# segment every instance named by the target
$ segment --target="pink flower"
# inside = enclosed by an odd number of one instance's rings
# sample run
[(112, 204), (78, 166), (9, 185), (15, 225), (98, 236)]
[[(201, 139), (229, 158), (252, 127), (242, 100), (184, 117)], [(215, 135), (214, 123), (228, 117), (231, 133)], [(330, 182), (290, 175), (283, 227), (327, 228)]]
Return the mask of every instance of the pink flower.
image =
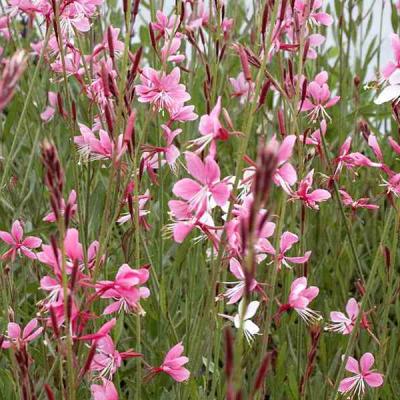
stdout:
[(176, 167), (175, 163), (180, 154), (180, 152), (176, 146), (173, 143), (174, 138), (182, 132), (182, 129), (177, 129), (172, 131), (167, 125), (163, 124), (161, 126), (166, 143), (166, 146), (161, 146), (145, 145), (141, 147), (146, 152), (146, 160), (150, 160), (158, 153), (164, 154), (165, 160), (173, 172), (176, 172)]
[(9, 24), (9, 16), (3, 16), (1, 17), (0, 18), (0, 34), (7, 40), (9, 40), (11, 35), (10, 33)]
[(303, 202), (308, 207), (319, 211), (319, 207), (317, 203), (326, 201), (331, 198), (331, 194), (327, 190), (321, 189), (317, 189), (311, 192), (310, 192), (313, 182), (313, 178), (314, 170), (311, 170), (303, 180), (299, 183), (297, 191), (293, 192), (292, 190), (289, 194), (293, 200), (299, 200)]
[(185, 106), (181, 104), (177, 104), (174, 108), (173, 106), (171, 110), (169, 110), (170, 114), (170, 118), (171, 122), (175, 121), (184, 122), (196, 120), (198, 117), (198, 115), (192, 111), (194, 111), (194, 106), (190, 105), (191, 106)]
[(96, 45), (94, 49), (91, 58), (95, 57), (104, 49), (108, 49), (106, 50), (110, 51), (109, 40), (109, 32), (111, 33), (111, 37), (112, 47), (115, 55), (119, 55), (123, 53), (124, 49), (124, 42), (118, 40), (119, 32), (120, 34), (120, 29), (118, 28), (114, 28), (111, 24), (105, 32), (101, 44)]
[(8, 3), (8, 13), (9, 11), (11, 17), (15, 17), (16, 16), (18, 12), (23, 12), (29, 15), (33, 15), (35, 12), (39, 11), (38, 7), (34, 5), (34, 3), (29, 0), (10, 0)]
[(338, 176), (344, 166), (347, 168), (351, 169), (351, 168), (364, 166), (365, 167), (376, 167), (381, 168), (383, 163), (377, 163), (373, 162), (367, 157), (361, 153), (357, 152), (350, 153), (352, 138), (349, 136), (342, 145), (339, 150), (339, 156), (334, 160), (337, 165), (334, 175), (334, 178)]
[(203, 115), (200, 119), (199, 128), (199, 132), (203, 136), (199, 138), (191, 141), (190, 140), (191, 146), (198, 146), (196, 153), (202, 152), (207, 145), (211, 143), (210, 151), (210, 155), (214, 156), (216, 153), (216, 140), (228, 140), (228, 133), (226, 129), (222, 125), (219, 120), (219, 118), (221, 111), (221, 97), (219, 96), (216, 104), (210, 113), (210, 114)]
[(191, 209), (199, 216), (207, 210), (214, 208), (217, 205), (223, 207), (228, 200), (230, 193), (230, 189), (228, 184), (225, 180), (220, 181), (220, 170), (218, 165), (213, 158), (209, 156), (203, 161), (195, 154), (187, 151), (185, 155), (187, 167), (189, 172), (196, 180), (186, 178), (182, 179), (176, 183), (173, 188), (173, 193), (177, 196), (189, 202)]
[[(226, 227), (229, 246), (232, 254), (238, 256), (242, 254), (243, 250), (244, 241), (242, 228), (248, 226), (252, 211), (254, 199), (252, 192), (244, 198), (241, 204), (235, 204), (231, 214), (236, 217), (228, 222)], [(266, 220), (268, 213), (266, 209), (260, 209), (256, 217), (255, 224), (257, 228), (255, 235), (254, 249), (256, 254), (256, 262), (259, 263), (265, 259), (267, 254), (266, 249), (269, 243), (267, 239), (273, 235), (275, 228), (275, 223)]]
[[(78, 78), (84, 73), (84, 69), (82, 65), (81, 55), (79, 51), (72, 47), (67, 47), (67, 53), (64, 58), (65, 66), (65, 70), (68, 76), (74, 75)], [(57, 73), (62, 74), (64, 70), (63, 63), (60, 56), (50, 65), (53, 71)]]
[(172, 31), (177, 23), (177, 17), (176, 15), (172, 15), (168, 18), (161, 10), (157, 10), (156, 15), (156, 22), (152, 22), (151, 24), (154, 31), (158, 31), (159, 32), (161, 36), (170, 35)]
[(386, 188), (386, 192), (388, 195), (392, 194), (396, 196), (396, 197), (400, 197), (400, 173), (397, 173), (389, 178), (388, 182), (384, 180), (384, 183), (380, 186), (385, 186)]
[(121, 365), (123, 360), (126, 359), (136, 357), (141, 357), (142, 354), (134, 352), (130, 350), (126, 352), (120, 352), (116, 350), (114, 343), (112, 339), (109, 335), (105, 335), (96, 342), (96, 353), (90, 366), (90, 370), (93, 371), (99, 372), (101, 377), (106, 377), (111, 379), (117, 370)]
[(180, 48), (181, 44), (181, 39), (178, 37), (173, 37), (172, 39), (166, 40), (164, 45), (161, 50), (161, 58), (163, 62), (167, 61), (172, 62), (179, 63), (185, 60), (185, 55), (181, 54), (178, 52)]
[(243, 72), (240, 72), (237, 78), (229, 78), (233, 91), (232, 96), (239, 98), (240, 104), (244, 104), (245, 102), (250, 101), (254, 92), (255, 84), (254, 82), (250, 82), (246, 80)]
[(1, 347), (4, 349), (8, 349), (12, 346), (19, 348), (26, 346), (28, 342), (30, 342), (34, 340), (42, 333), (43, 329), (42, 327), (38, 327), (38, 323), (37, 319), (32, 319), (25, 327), (22, 332), (20, 327), (17, 323), (11, 322), (8, 324), (7, 333)]
[(297, 180), (297, 174), (295, 169), (292, 164), (287, 161), (292, 157), (293, 151), (294, 146), (296, 141), (296, 135), (287, 135), (284, 139), (280, 145), (278, 143), (275, 137), (272, 138), (271, 143), (272, 147), (276, 144), (277, 147), (279, 145), (277, 153), (277, 168), (273, 177), (274, 183), (279, 186), (288, 187), (294, 185)]
[(340, 393), (347, 393), (351, 395), (351, 397), (356, 396), (360, 397), (364, 394), (366, 385), (372, 388), (380, 387), (383, 383), (383, 375), (372, 370), (371, 368), (374, 362), (374, 357), (371, 353), (367, 352), (361, 358), (359, 362), (349, 355), (345, 368), (346, 370), (354, 374), (354, 376), (346, 378), (341, 381), (338, 389)]
[(58, 103), (57, 97), (57, 93), (49, 91), (48, 94), (48, 100), (49, 104), (45, 109), (40, 115), (41, 119), (45, 122), (48, 122), (52, 120), (56, 111)]
[(394, 57), (394, 63), (393, 61), (389, 61), (385, 66), (382, 71), (382, 74), (385, 79), (389, 79), (395, 70), (400, 68), (400, 39), (398, 35), (392, 32), (391, 37), (391, 41), (392, 49)]
[(229, 18), (225, 18), (222, 22), (221, 24), (221, 28), (224, 35), (224, 39), (227, 40), (229, 39), (229, 36), (232, 31), (232, 29), (234, 25), (234, 20), (233, 18), (227, 19)]
[[(69, 207), (69, 210), (71, 218), (76, 214), (77, 210), (76, 198), (77, 196), (75, 190), (72, 190), (69, 195), (67, 202), (66, 204), (63, 198), (61, 201), (61, 205), (60, 212), (61, 216), (63, 216), (65, 212), (66, 207)], [(56, 221), (56, 217), (53, 211), (49, 213), (43, 219), (43, 221), (48, 222), (54, 222)]]
[(178, 243), (182, 243), (190, 232), (197, 227), (213, 241), (214, 236), (210, 233), (214, 226), (213, 220), (210, 214), (206, 211), (197, 215), (187, 202), (179, 200), (170, 200), (168, 204), (173, 222), (167, 226), (168, 230), (172, 232), (174, 241)]
[(332, 322), (327, 328), (329, 330), (346, 335), (350, 334), (354, 327), (357, 317), (359, 313), (359, 306), (357, 302), (354, 298), (350, 298), (347, 303), (346, 308), (346, 314), (340, 312), (334, 311), (330, 313), (330, 318)]
[(399, 156), (400, 154), (400, 144), (397, 142), (391, 137), (390, 138), (389, 136), (388, 141), (394, 152), (395, 151)]
[(319, 313), (314, 311), (308, 307), (311, 301), (316, 298), (319, 292), (318, 287), (313, 286), (307, 287), (307, 277), (302, 277), (295, 279), (292, 283), (288, 301), (287, 307), (294, 309), (306, 323), (312, 322), (322, 319)]
[(125, 312), (134, 311), (143, 316), (145, 313), (139, 303), (141, 298), (148, 298), (150, 294), (149, 288), (142, 286), (149, 278), (149, 271), (145, 268), (141, 268), (137, 270), (130, 268), (128, 264), (123, 264), (119, 269), (114, 281), (99, 281), (96, 285), (96, 292), (101, 298), (114, 300), (115, 301), (104, 309), (103, 314), (110, 314), (114, 312), (124, 310)]
[[(287, 135), (280, 144), (274, 135), (270, 141), (269, 145), (271, 148), (276, 149), (277, 161), (277, 167), (273, 176), (273, 180), (276, 185), (282, 187), (287, 192), (291, 192), (290, 186), (294, 185), (297, 180), (297, 174), (295, 169), (289, 160), (292, 156), (294, 147), (296, 140), (296, 135)], [(251, 189), (251, 185), (253, 184), (256, 170), (256, 163), (248, 157), (246, 155), (245, 159), (251, 166), (245, 170), (243, 179), (241, 183), (246, 193)]]
[[(66, 257), (66, 273), (70, 275), (73, 269), (74, 262), (78, 262), (78, 270), (83, 270), (85, 266), (84, 261), (84, 256), (82, 244), (79, 241), (79, 234), (78, 230), (74, 228), (71, 228), (67, 230), (64, 240), (64, 246)], [(61, 251), (58, 249), (54, 250), (52, 245), (42, 245), (42, 252), (37, 253), (38, 260), (52, 268), (54, 273), (59, 277), (61, 277)], [(93, 240), (88, 249), (87, 259), (88, 263), (88, 268), (91, 268), (94, 261), (97, 255), (98, 247), (98, 242)]]
[(108, 321), (102, 325), (96, 333), (92, 334), (90, 334), (79, 337), (79, 340), (92, 340), (96, 341), (103, 338), (107, 336), (114, 327), (116, 324), (116, 318), (113, 318), (109, 321)]
[(138, 96), (138, 101), (144, 103), (151, 103), (154, 109), (158, 111), (165, 109), (168, 111), (172, 110), (190, 99), (190, 95), (187, 93), (184, 85), (179, 83), (180, 79), (180, 70), (176, 67), (172, 70), (170, 74), (165, 75), (162, 71), (157, 71), (149, 67), (144, 67), (141, 76), (141, 84), (136, 86), (136, 92)]
[(187, 29), (191, 30), (195, 30), (199, 28), (208, 24), (209, 18), (209, 12), (205, 4), (204, 0), (198, 0), (196, 3), (197, 8), (196, 9), (197, 13), (191, 11), (189, 2), (185, 2), (186, 9), (185, 10), (185, 15), (190, 16), (186, 26)]
[(319, 25), (330, 26), (333, 22), (333, 18), (328, 14), (324, 12), (318, 12), (317, 10), (322, 7), (323, 0), (316, 0), (312, 2), (312, 8), (313, 9), (309, 10), (309, 2), (302, 0), (295, 0), (294, 7), (296, 11), (300, 14), (301, 18), (305, 18), (309, 19), (313, 23)]
[(379, 207), (378, 205), (367, 203), (369, 202), (369, 198), (361, 198), (357, 200), (353, 200), (351, 196), (345, 191), (343, 190), (339, 190), (340, 196), (341, 194), (342, 201), (345, 206), (351, 207), (354, 212), (357, 208), (362, 208), (374, 210), (378, 209)]
[(340, 100), (340, 96), (335, 96), (331, 98), (331, 94), (329, 88), (327, 84), (328, 78), (328, 74), (325, 70), (315, 76), (314, 81), (310, 82), (307, 88), (306, 97), (303, 102), (301, 106), (301, 111), (307, 111), (309, 112), (308, 116), (314, 121), (317, 120), (320, 115), (325, 118), (331, 119), (330, 118), (325, 109), (332, 107)]
[(167, 146), (165, 147), (164, 148), (165, 158), (168, 164), (171, 168), (173, 171), (175, 168), (175, 162), (178, 157), (179, 157), (180, 153), (178, 149), (173, 143), (175, 137), (182, 133), (182, 129), (178, 129), (172, 130), (166, 125), (161, 125), (161, 126), (163, 133)]
[(277, 260), (279, 269), (283, 265), (291, 269), (290, 263), (298, 264), (302, 264), (308, 261), (311, 255), (311, 251), (307, 251), (304, 256), (296, 257), (288, 257), (284, 254), (291, 249), (293, 245), (297, 243), (299, 240), (298, 236), (290, 232), (287, 231), (282, 234), (280, 241), (279, 249), (279, 253), (277, 256), (275, 249), (267, 239), (261, 247), (266, 253), (274, 256)]
[(170, 349), (166, 355), (163, 362), (160, 367), (156, 368), (152, 370), (153, 373), (164, 372), (171, 376), (174, 380), (178, 382), (182, 382), (188, 380), (190, 376), (190, 371), (183, 367), (189, 361), (188, 357), (182, 356), (184, 349), (182, 342), (180, 342)]
[(310, 34), (307, 39), (309, 44), (309, 46), (307, 54), (307, 59), (310, 59), (315, 60), (317, 57), (317, 52), (314, 47), (317, 47), (321, 45), (325, 42), (325, 38), (323, 35), (319, 34)]
[[(144, 226), (145, 229), (149, 229), (150, 226), (148, 224), (145, 217), (150, 213), (150, 211), (145, 209), (146, 205), (148, 201), (151, 197), (149, 190), (145, 190), (147, 191), (142, 195), (138, 195), (138, 204), (139, 224), (143, 226)], [(130, 211), (118, 217), (117, 223), (122, 224), (132, 219), (132, 216)], [(134, 207), (131, 211), (135, 212)]]
[(323, 147), (322, 136), (325, 136), (327, 129), (327, 125), (326, 120), (322, 120), (320, 124), (320, 128), (316, 130), (310, 135), (305, 137), (305, 139), (303, 135), (300, 135), (299, 140), (308, 145), (315, 146), (318, 153), (322, 158), (323, 156)]
[(79, 151), (85, 159), (94, 160), (108, 159), (112, 160), (114, 157), (114, 153), (116, 153), (115, 157), (115, 161), (119, 161), (125, 152), (127, 147), (125, 143), (123, 143), (123, 135), (119, 134), (116, 144), (114, 141), (105, 130), (99, 128), (99, 138), (97, 138), (93, 131), (84, 124), (78, 123), (81, 135), (74, 137), (74, 142), (78, 147)]
[(29, 236), (23, 239), (24, 232), (21, 224), (17, 219), (12, 225), (11, 232), (0, 231), (0, 239), (11, 247), (7, 252), (3, 254), (1, 258), (4, 260), (10, 258), (11, 260), (15, 260), (17, 254), (19, 255), (23, 254), (27, 257), (31, 259), (36, 259), (37, 257), (35, 253), (31, 250), (40, 247), (42, 242), (40, 238), (33, 236)]
[(92, 384), (90, 388), (92, 396), (92, 400), (117, 400), (119, 399), (117, 390), (112, 382), (104, 378), (100, 378), (102, 379), (102, 384), (100, 385), (96, 384)]

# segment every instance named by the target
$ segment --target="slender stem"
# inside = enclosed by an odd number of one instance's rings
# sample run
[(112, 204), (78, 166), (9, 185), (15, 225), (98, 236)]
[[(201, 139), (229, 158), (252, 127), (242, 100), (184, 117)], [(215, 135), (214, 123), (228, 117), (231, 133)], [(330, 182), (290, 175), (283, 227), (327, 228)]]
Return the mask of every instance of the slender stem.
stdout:
[(33, 89), (36, 88), (36, 83), (43, 60), (44, 56), (50, 36), (51, 28), (48, 28), (40, 54), (39, 59), (35, 68), (34, 72), (24, 103), (18, 122), (17, 126), (15, 130), (14, 136), (9, 155), (6, 160), (3, 174), (0, 183), (0, 190), (3, 190), (6, 180), (8, 176), (12, 160), (13, 162), (14, 156), (15, 146), (17, 145), (23, 122), (29, 105), (32, 97)]
[(377, 274), (380, 263), (381, 256), (381, 249), (389, 232), (389, 229), (392, 223), (393, 215), (394, 212), (392, 207), (391, 207), (385, 223), (384, 229), (381, 237), (380, 244), (377, 249), (365, 289), (365, 293), (361, 301), (360, 306), (359, 313), (353, 329), (350, 335), (349, 339), (343, 359), (335, 381), (334, 389), (330, 398), (336, 400), (339, 395), (338, 390), (339, 384), (343, 376), (347, 361), (354, 348), (358, 333), (362, 316), (365, 311), (374, 287), (375, 281), (375, 277)]

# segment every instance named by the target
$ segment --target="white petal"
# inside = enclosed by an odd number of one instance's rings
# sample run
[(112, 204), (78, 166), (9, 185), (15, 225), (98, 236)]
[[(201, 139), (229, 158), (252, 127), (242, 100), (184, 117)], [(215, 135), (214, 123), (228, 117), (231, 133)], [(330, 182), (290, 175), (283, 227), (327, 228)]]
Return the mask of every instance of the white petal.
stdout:
[(400, 84), (400, 70), (398, 69), (397, 69), (390, 75), (389, 82), (392, 85)]
[(244, 303), (244, 299), (242, 299), (239, 304), (238, 309), (238, 314), (239, 316), (242, 315), (243, 311)]
[(235, 328), (239, 329), (240, 327), (240, 314), (236, 314), (234, 318), (233, 317), (233, 321)]
[(244, 328), (250, 335), (254, 335), (259, 333), (260, 329), (256, 324), (249, 320), (246, 320), (244, 324)]
[(253, 302), (250, 302), (247, 309), (245, 314), (244, 319), (247, 320), (251, 318), (255, 315), (260, 303), (261, 302), (255, 301), (251, 301)]
[(400, 85), (392, 85), (394, 86), (389, 86), (384, 89), (375, 100), (374, 103), (377, 104), (382, 104), (386, 102), (391, 101), (399, 97), (400, 95)]

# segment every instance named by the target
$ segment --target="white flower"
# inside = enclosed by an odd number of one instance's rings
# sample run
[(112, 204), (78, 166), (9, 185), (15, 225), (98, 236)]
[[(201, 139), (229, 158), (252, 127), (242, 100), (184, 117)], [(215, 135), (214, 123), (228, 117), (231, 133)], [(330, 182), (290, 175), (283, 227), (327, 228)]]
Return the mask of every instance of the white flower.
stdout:
[[(246, 311), (243, 316), (243, 331), (246, 338), (249, 343), (250, 343), (254, 340), (254, 336), (259, 334), (260, 329), (255, 323), (250, 320), (255, 315), (260, 303), (259, 301), (253, 301), (248, 304)], [(218, 314), (221, 316), (228, 319), (233, 322), (234, 326), (238, 329), (240, 328), (241, 316), (243, 312), (244, 303), (243, 299), (239, 302), (238, 312), (234, 317), (223, 314)]]
[(398, 68), (389, 78), (389, 86), (388, 86), (384, 89), (383, 90), (375, 100), (374, 103), (377, 104), (382, 104), (386, 102), (395, 100), (399, 98), (400, 96), (400, 71)]

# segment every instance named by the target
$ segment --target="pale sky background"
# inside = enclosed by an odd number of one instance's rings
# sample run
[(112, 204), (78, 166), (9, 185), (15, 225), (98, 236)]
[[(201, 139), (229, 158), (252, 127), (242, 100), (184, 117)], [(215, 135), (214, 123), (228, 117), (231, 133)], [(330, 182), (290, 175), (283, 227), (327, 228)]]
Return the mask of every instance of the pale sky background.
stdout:
[[(369, 34), (369, 40), (366, 41), (365, 50), (366, 52), (371, 39), (371, 38), (379, 33), (380, 17), (382, 4), (384, 4), (384, 8), (381, 51), (381, 66), (385, 65), (392, 57), (392, 54), (390, 40), (390, 34), (392, 33), (391, 16), (391, 4), (395, 2), (395, 0), (364, 0), (364, 6), (367, 10), (372, 4), (374, 8), (373, 12), (375, 21), (372, 25), (371, 31)], [(175, 0), (164, 0), (164, 10), (168, 12), (175, 4)], [(373, 74), (376, 64), (371, 64), (368, 79), (374, 79), (374, 74)], [(325, 5), (330, 4), (334, 9), (334, 0), (324, 0)], [(228, 5), (236, 2), (238, 0), (227, 0)], [(252, 0), (245, 0), (249, 5), (250, 9), (252, 6)], [(331, 41), (328, 36), (328, 45), (331, 45)], [(349, 0), (341, 0), (345, 2)]]

